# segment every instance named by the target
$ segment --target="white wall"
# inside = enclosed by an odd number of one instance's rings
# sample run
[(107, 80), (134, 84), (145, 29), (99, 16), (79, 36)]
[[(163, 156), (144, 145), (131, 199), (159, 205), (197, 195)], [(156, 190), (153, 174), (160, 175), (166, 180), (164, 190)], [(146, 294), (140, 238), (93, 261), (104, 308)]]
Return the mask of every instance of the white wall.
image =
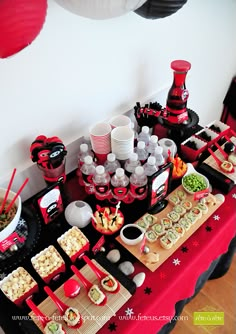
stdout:
[(37, 39), (26, 49), (10, 58), (0, 61), (0, 110), (1, 114), (0, 129), (0, 184), (5, 184), (9, 179), (14, 166), (21, 171), (32, 165), (29, 155), (30, 145), (37, 135), (42, 134), (49, 136), (58, 135), (66, 145), (87, 133), (90, 124), (127, 111), (138, 101), (143, 101), (163, 88), (168, 88), (172, 82), (172, 73), (169, 63), (174, 59), (185, 59), (191, 62), (192, 68), (188, 74), (186, 83), (190, 93), (188, 105), (200, 115), (201, 126), (210, 121), (219, 118), (222, 110), (222, 102), (232, 78), (236, 71), (236, 45), (235, 41), (236, 23), (235, 17), (236, 7), (236, 0), (189, 0), (183, 8), (173, 15), (163, 19), (147, 20), (132, 12), (117, 18), (99, 21), (79, 17), (65, 10), (53, 1), (49, 0), (48, 14), (43, 29)]

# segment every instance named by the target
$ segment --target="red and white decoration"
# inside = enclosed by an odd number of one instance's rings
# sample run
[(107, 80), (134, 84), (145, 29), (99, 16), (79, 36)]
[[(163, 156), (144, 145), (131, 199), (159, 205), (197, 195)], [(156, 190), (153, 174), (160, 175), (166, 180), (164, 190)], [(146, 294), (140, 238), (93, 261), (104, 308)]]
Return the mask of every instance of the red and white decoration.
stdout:
[(64, 8), (75, 14), (88, 18), (100, 20), (112, 18), (120, 16), (129, 12), (137, 9), (144, 4), (147, 0), (54, 0)]

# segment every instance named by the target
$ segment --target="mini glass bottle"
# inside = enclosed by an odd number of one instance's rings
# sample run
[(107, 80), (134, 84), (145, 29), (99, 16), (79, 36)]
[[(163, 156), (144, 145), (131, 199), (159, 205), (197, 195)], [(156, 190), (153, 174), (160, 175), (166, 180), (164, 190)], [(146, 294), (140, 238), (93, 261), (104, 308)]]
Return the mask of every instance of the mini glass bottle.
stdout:
[(141, 162), (138, 160), (138, 156), (137, 153), (132, 153), (129, 158), (130, 159), (127, 159), (124, 166), (125, 172), (128, 177), (132, 176), (131, 175), (134, 171), (137, 166), (141, 166)]
[(147, 194), (147, 184), (148, 180), (146, 175), (145, 174), (143, 166), (139, 166), (137, 167), (136, 167), (134, 172), (130, 177), (130, 192), (134, 199), (137, 199), (142, 200), (146, 198)]
[(92, 179), (95, 172), (96, 165), (93, 160), (91, 156), (86, 156), (84, 160), (84, 164), (82, 165), (81, 170), (82, 177), (84, 182), (85, 190), (88, 194), (92, 194), (96, 191), (95, 190)]
[(153, 154), (154, 153), (156, 148), (159, 144), (158, 143), (158, 136), (154, 135), (153, 134), (150, 138), (149, 145), (148, 143), (147, 150), (149, 154)]
[(106, 172), (104, 166), (100, 165), (96, 166), (95, 172), (92, 179), (94, 185), (95, 191), (95, 197), (99, 200), (103, 200), (109, 197), (110, 193), (110, 176), (108, 172)]
[(156, 159), (156, 166), (159, 167), (165, 164), (165, 158), (163, 156), (163, 147), (159, 146), (157, 146), (153, 155), (151, 156), (154, 156)]
[(150, 176), (151, 176), (158, 171), (158, 168), (156, 164), (156, 158), (153, 156), (149, 156), (147, 162), (144, 164), (143, 168), (144, 166), (145, 175)]
[(115, 174), (117, 168), (121, 167), (120, 162), (116, 159), (116, 155), (114, 153), (110, 153), (107, 155), (107, 159), (104, 164), (105, 171), (109, 173), (111, 177)]
[(144, 141), (146, 146), (148, 146), (150, 139), (149, 127), (147, 126), (142, 126), (141, 131), (138, 135), (138, 141)]
[(134, 148), (134, 152), (137, 153), (138, 157), (138, 160), (142, 163), (140, 164), (144, 164), (145, 163), (147, 159), (149, 154), (148, 153), (146, 149), (146, 146), (144, 141), (139, 141), (137, 145), (138, 146)]

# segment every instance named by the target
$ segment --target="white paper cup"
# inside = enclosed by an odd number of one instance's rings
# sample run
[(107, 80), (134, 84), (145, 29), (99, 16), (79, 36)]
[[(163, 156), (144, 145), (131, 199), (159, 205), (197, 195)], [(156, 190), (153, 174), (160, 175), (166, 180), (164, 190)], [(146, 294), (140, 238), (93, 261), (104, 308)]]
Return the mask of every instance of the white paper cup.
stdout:
[(109, 122), (112, 128), (113, 129), (120, 126), (126, 126), (130, 128), (131, 128), (131, 120), (128, 116), (122, 115), (118, 115), (111, 118), (111, 120)]
[(92, 148), (95, 153), (102, 154), (106, 154), (110, 152), (111, 150), (111, 131), (112, 129), (109, 123), (98, 123), (96, 124), (90, 128), (90, 136)]

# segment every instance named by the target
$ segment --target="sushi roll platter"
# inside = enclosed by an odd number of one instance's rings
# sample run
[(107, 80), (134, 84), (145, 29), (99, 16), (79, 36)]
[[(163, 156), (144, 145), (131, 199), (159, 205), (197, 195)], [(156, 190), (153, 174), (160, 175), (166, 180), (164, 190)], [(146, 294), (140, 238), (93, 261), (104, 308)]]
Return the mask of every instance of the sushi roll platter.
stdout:
[(137, 245), (131, 246), (124, 243), (119, 236), (115, 239), (120, 243), (147, 267), (152, 271), (154, 271), (164, 262), (214, 213), (223, 202), (217, 199), (214, 195), (210, 194), (201, 199), (196, 199), (193, 194), (185, 191), (182, 185), (180, 186), (167, 196), (168, 204), (164, 209), (156, 214), (152, 214), (150, 219), (151, 223), (147, 224), (146, 221), (147, 214), (141, 217), (136, 223), (141, 224), (145, 229), (145, 243), (148, 247), (150, 254), (159, 254), (159, 259), (155, 263), (147, 261), (147, 254), (141, 252), (141, 245), (144, 241), (140, 241)]

